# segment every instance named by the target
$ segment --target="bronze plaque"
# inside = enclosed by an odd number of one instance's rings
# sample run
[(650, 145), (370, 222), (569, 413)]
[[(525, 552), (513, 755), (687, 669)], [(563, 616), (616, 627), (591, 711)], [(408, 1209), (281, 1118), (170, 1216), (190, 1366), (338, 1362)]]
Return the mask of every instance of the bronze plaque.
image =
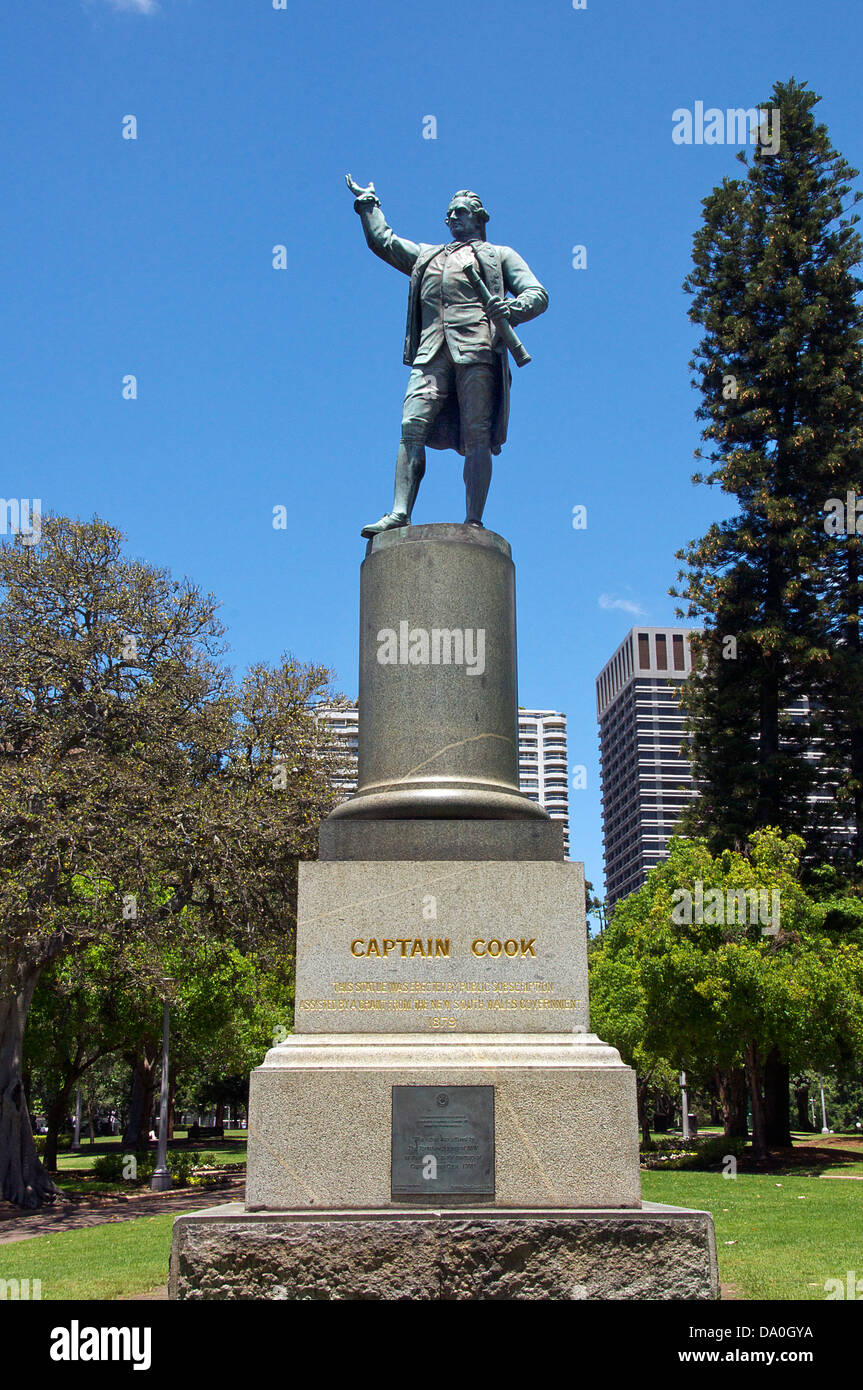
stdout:
[(451, 1086), (403, 1085), (392, 1087), (392, 1145), (391, 1188), (393, 1198), (485, 1197), (494, 1196), (494, 1086)]

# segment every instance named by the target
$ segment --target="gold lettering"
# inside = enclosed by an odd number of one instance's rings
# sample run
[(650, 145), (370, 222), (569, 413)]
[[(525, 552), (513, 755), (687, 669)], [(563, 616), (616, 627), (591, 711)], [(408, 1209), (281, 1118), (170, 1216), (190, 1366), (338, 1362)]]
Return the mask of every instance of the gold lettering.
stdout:
[(362, 939), (355, 939), (351, 944), (351, 954), (355, 957), (361, 957), (364, 955), (364, 951), (354, 949), (358, 946), (362, 946)]

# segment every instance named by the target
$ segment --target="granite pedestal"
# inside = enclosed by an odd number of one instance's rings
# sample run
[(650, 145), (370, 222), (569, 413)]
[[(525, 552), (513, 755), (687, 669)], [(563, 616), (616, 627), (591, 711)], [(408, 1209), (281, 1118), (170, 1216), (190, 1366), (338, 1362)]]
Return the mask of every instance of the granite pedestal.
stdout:
[(299, 866), (295, 1033), (270, 1051), (251, 1077), (246, 1206), (180, 1217), (175, 1225), (170, 1293), (177, 1298), (716, 1298), (716, 1255), (710, 1215), (641, 1206), (635, 1073), (590, 1030), (583, 867), (562, 859), (561, 827), (519, 789), (514, 572), (507, 542), (488, 531), (448, 525), (405, 528), (374, 537), (361, 571), (359, 789), (320, 828), (321, 859)]
[(707, 1213), (645, 1203), (640, 1211), (577, 1210), (507, 1211), (426, 1209), (415, 1212), (343, 1212), (249, 1213), (238, 1203), (176, 1217), (169, 1292), (173, 1299), (303, 1301), (339, 1300), (414, 1301), (495, 1300), (708, 1300), (720, 1297), (712, 1219)]

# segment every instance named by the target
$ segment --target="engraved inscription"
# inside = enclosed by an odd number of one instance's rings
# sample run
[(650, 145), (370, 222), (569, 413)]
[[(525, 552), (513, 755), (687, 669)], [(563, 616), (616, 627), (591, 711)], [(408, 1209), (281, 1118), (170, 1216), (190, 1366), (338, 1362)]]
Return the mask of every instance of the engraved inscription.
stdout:
[(419, 1021), (432, 1029), (456, 1029), (460, 1018), (468, 1014), (510, 1012), (532, 1013), (569, 1012), (581, 1009), (581, 998), (555, 997), (553, 983), (545, 981), (446, 981), (368, 981), (333, 981), (331, 997), (298, 999), (298, 1007), (317, 1013), (377, 1012), (382, 1013), (410, 1012), (429, 1015)]

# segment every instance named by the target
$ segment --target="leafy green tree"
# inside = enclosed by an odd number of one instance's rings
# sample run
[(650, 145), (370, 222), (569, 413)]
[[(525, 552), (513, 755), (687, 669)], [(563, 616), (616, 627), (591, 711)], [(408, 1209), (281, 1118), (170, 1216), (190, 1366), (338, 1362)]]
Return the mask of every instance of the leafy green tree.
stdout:
[(20, 537), (0, 547), (0, 1194), (17, 1205), (32, 1206), (53, 1198), (54, 1186), (35, 1153), (22, 1078), (24, 1032), (32, 998), (42, 972), (49, 964), (98, 942), (175, 941), (182, 932), (201, 930), (248, 952), (267, 937), (291, 939), (297, 856), (314, 857), (316, 826), (333, 804), (326, 750), (311, 708), (327, 691), (329, 672), (285, 658), (277, 668), (255, 667), (238, 685), (220, 659), (222, 630), (214, 597), (122, 553), (122, 534), (98, 519), (85, 523), (46, 517), (39, 546), (25, 546)]
[(712, 1069), (745, 1066), (752, 1108), (754, 1152), (765, 1158), (768, 1149), (764, 1088), (764, 1062), (774, 1049), (789, 1066), (829, 1066), (859, 1053), (863, 1032), (863, 942), (847, 932), (836, 937), (824, 928), (824, 915), (798, 881), (802, 841), (767, 828), (754, 834), (747, 853), (727, 850), (714, 857), (704, 840), (671, 839), (668, 859), (651, 871), (646, 884), (617, 905), (602, 948), (611, 960), (635, 961), (643, 997), (636, 1020), (645, 1052), (666, 1057), (676, 1066), (709, 1075)]
[(622, 1060), (635, 1070), (638, 1119), (644, 1145), (651, 1141), (648, 1103), (652, 1086), (658, 1082), (663, 1088), (674, 1080), (669, 1064), (659, 1052), (650, 1046), (647, 1012), (648, 998), (641, 982), (640, 964), (635, 952), (618, 941), (618, 949), (609, 949), (609, 939), (606, 933), (606, 939), (590, 953), (590, 1003), (591, 1027), (601, 1038), (619, 1051)]
[(33, 998), (28, 1021), (26, 1058), (32, 1086), (41, 1099), (48, 1125), (43, 1165), (49, 1173), (56, 1169), (57, 1141), (66, 1124), (75, 1088), (93, 1065), (120, 1049), (128, 1036), (130, 1024), (130, 996), (128, 975), (118, 963), (117, 952), (102, 942), (60, 958), (44, 970)]

